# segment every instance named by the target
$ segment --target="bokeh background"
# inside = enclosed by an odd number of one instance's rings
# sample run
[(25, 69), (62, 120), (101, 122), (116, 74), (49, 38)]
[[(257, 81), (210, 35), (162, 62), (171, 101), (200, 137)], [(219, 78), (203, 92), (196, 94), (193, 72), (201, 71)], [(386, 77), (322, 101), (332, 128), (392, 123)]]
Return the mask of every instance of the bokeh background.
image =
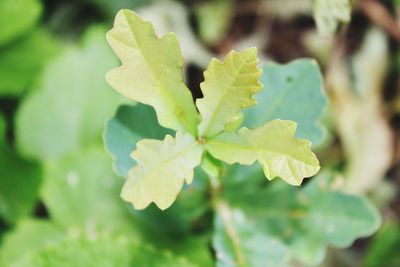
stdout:
[[(222, 57), (231, 50), (240, 50), (250, 46), (257, 46), (262, 63), (272, 60), (282, 64), (303, 57), (315, 58), (323, 70), (329, 106), (321, 121), (326, 130), (325, 142), (315, 149), (323, 166), (341, 172), (348, 192), (367, 196), (378, 208), (383, 218), (382, 228), (373, 236), (359, 240), (346, 250), (330, 249), (321, 267), (400, 267), (400, 153), (399, 149), (400, 113), (400, 88), (399, 84), (400, 62), (400, 2), (396, 0), (354, 0), (351, 22), (340, 25), (335, 33), (327, 34), (317, 30), (311, 0), (117, 0), (0, 0), (0, 267), (25, 266), (22, 259), (46, 242), (59, 239), (62, 235), (79, 236), (83, 232), (102, 246), (102, 253), (118, 250), (120, 254), (113, 253), (108, 266), (124, 266), (121, 262), (126, 252), (124, 243), (114, 243), (110, 241), (116, 232), (131, 233), (139, 240), (145, 235), (147, 240), (157, 240), (157, 245), (135, 253), (144, 255), (150, 251), (168, 261), (173, 256), (163, 250), (171, 249), (181, 255), (198, 260), (201, 266), (212, 266), (212, 255), (203, 235), (181, 237), (181, 232), (189, 232), (174, 216), (162, 217), (164, 227), (151, 227), (152, 221), (160, 220), (159, 213), (150, 211), (143, 218), (133, 213), (118, 196), (123, 180), (116, 176), (112, 168), (112, 160), (103, 147), (103, 132), (105, 123), (116, 111), (119, 105), (129, 103), (108, 86), (104, 78), (106, 72), (119, 63), (105, 41), (105, 32), (112, 27), (114, 15), (122, 8), (131, 8), (154, 24), (159, 35), (172, 31), (177, 34), (185, 61), (185, 79), (194, 96), (200, 97), (199, 83), (203, 80), (203, 72), (212, 57)], [(76, 251), (87, 249), (86, 243), (64, 245), (72, 258), (83, 257)], [(152, 266), (149, 256), (136, 266)], [(48, 266), (73, 266), (51, 261), (49, 255)], [(201, 232), (201, 226), (194, 223), (189, 231)], [(172, 242), (169, 237), (179, 235), (180, 242)], [(103, 236), (97, 237), (100, 228)], [(45, 253), (57, 254), (56, 250)]]

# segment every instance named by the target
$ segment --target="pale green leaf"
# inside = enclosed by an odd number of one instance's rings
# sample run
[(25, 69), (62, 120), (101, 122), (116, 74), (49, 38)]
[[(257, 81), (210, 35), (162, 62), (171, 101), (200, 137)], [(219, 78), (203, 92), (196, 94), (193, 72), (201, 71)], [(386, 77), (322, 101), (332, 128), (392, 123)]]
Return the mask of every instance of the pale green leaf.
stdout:
[[(244, 213), (241, 217), (246, 218), (246, 225), (252, 227), (252, 235), (265, 235), (280, 240), (290, 252), (291, 261), (298, 261), (303, 262), (305, 266), (314, 266), (323, 260), (327, 246), (332, 246), (342, 248), (350, 246), (355, 239), (368, 236), (375, 232), (379, 228), (380, 220), (378, 212), (367, 199), (361, 196), (345, 194), (337, 191), (333, 188), (336, 183), (329, 177), (324, 174), (315, 178), (303, 189), (297, 188), (280, 182), (274, 183), (266, 189), (256, 188), (244, 190), (238, 190), (239, 186), (225, 186), (224, 198), (228, 201), (231, 211), (237, 213)], [(245, 245), (253, 240), (243, 236), (241, 244)], [(258, 247), (264, 246), (264, 241), (259, 241)], [(226, 246), (233, 242), (229, 237)], [(244, 179), (243, 184), (249, 182)], [(275, 252), (278, 256), (282, 254)]]
[(314, 15), (319, 32), (324, 35), (329, 35), (333, 34), (336, 30), (340, 22), (347, 23), (351, 20), (351, 5), (350, 0), (313, 0), (313, 7)]
[(16, 135), (17, 147), (23, 155), (40, 159), (51, 159), (58, 158), (67, 153), (83, 147), (102, 143), (101, 137), (106, 119), (112, 116), (117, 106), (122, 102), (122, 98), (109, 87), (102, 77), (106, 71), (117, 64), (116, 59), (104, 40), (104, 30), (99, 27), (93, 27), (85, 34), (83, 47), (79, 49), (73, 48), (67, 50), (50, 64), (45, 69), (40, 87), (29, 95), (22, 104), (17, 114), (16, 123), (17, 130)]
[(99, 148), (93, 148), (83, 151), (79, 151), (69, 154), (58, 160), (49, 162), (45, 166), (45, 179), (41, 194), (44, 203), (52, 219), (59, 225), (66, 229), (72, 230), (78, 233), (88, 231), (95, 233), (100, 229), (116, 230), (124, 221), (129, 222), (129, 218), (126, 207), (119, 197), (119, 192), (123, 182), (113, 172), (111, 166), (111, 160), (103, 149)]
[(238, 53), (234, 51), (227, 55), (223, 63), (213, 58), (204, 74), (205, 78), (204, 82), (200, 84), (204, 97), (195, 101), (201, 115), (201, 122), (198, 127), (200, 136), (211, 137), (223, 131), (226, 125), (237, 120), (241, 109), (254, 105), (256, 102), (252, 96), (261, 90), (262, 86), (258, 80), (262, 73), (258, 66), (257, 52), (256, 48), (251, 48)]
[(42, 11), (42, 5), (40, 0), (0, 0), (0, 25), (2, 25), (0, 28), (0, 46), (13, 40), (17, 37), (23, 34), (28, 31), (34, 27)]
[(296, 136), (300, 138), (304, 138), (311, 141), (314, 147), (324, 141), (325, 132), (323, 128), (319, 126), (319, 121), (327, 106), (327, 99), (324, 90), (324, 85), (321, 71), (318, 65), (314, 60), (306, 59), (300, 59), (285, 65), (281, 65), (273, 63), (267, 63), (263, 68), (263, 74), (260, 81), (264, 85), (264, 89), (260, 93), (256, 95), (257, 105), (245, 110), (244, 109), (245, 119), (243, 125), (249, 128), (253, 128), (275, 119), (293, 120), (298, 124)]
[(194, 168), (200, 164), (203, 148), (191, 135), (177, 133), (176, 139), (169, 135), (162, 141), (156, 140), (144, 139), (137, 144), (137, 149), (132, 153), (132, 157), (138, 164), (129, 172), (129, 177), (123, 188), (121, 195), (124, 200), (133, 204), (136, 209), (145, 209), (152, 201), (161, 209), (165, 209), (172, 205), (181, 190), (185, 180), (189, 185), (192, 181)]
[(156, 229), (160, 228), (158, 222), (163, 221), (163, 226), (161, 232), (165, 234), (176, 235), (190, 234), (193, 226), (193, 222), (204, 219), (202, 216), (211, 210), (211, 201), (209, 197), (209, 178), (201, 168), (196, 168), (194, 174), (193, 182), (189, 185), (184, 185), (176, 200), (173, 205), (166, 210), (161, 210), (154, 205), (150, 206), (144, 210), (136, 211), (134, 209), (133, 214), (144, 220), (147, 225), (151, 225)]
[(215, 44), (219, 42), (227, 33), (234, 6), (234, 2), (231, 0), (217, 0), (213, 1), (200, 2), (200, 4), (196, 5), (194, 11), (197, 19), (199, 30), (199, 35), (206, 43), (211, 44)]
[(0, 48), (0, 95), (13, 96), (17, 96), (24, 92), (27, 89), (31, 89), (33, 84), (37, 79), (45, 64), (55, 55), (58, 50), (58, 43), (45, 29), (40, 29), (26, 35), (17, 42), (4, 47)]
[[(157, 35), (161, 36), (169, 32), (175, 33), (179, 41), (182, 54), (185, 61), (185, 67), (193, 64), (201, 68), (206, 68), (210, 60), (214, 55), (207, 49), (202, 42), (199, 42), (198, 37), (193, 28), (192, 17), (191, 15), (193, 10), (187, 6), (184, 2), (171, 0), (158, 0), (157, 2), (147, 7), (142, 8), (138, 11), (143, 19), (151, 21), (156, 31)], [(172, 9), (175, 12), (171, 12)]]
[(0, 215), (7, 223), (15, 223), (18, 219), (30, 215), (35, 207), (38, 197), (38, 193), (41, 182), (41, 167), (35, 162), (29, 161), (22, 158), (11, 148), (3, 142), (6, 140), (0, 140)]
[(303, 178), (312, 176), (316, 174), (320, 168), (318, 160), (311, 150), (311, 143), (305, 140), (294, 138), (297, 124), (291, 121), (275, 120), (253, 130), (243, 128), (236, 133), (223, 133), (210, 140), (206, 144), (207, 150), (216, 158), (224, 161), (230, 164), (237, 163), (247, 165), (251, 165), (257, 160), (262, 166), (265, 175), (270, 181), (276, 177), (280, 177), (288, 183), (294, 185), (301, 185)]
[(114, 159), (114, 166), (117, 174), (123, 177), (127, 177), (129, 170), (133, 167), (134, 163), (133, 159), (130, 156), (131, 152), (136, 149), (136, 143), (145, 138), (148, 139), (162, 139), (168, 134), (173, 134), (172, 131), (162, 127), (158, 123), (154, 109), (146, 105), (138, 103), (136, 106), (120, 106), (114, 117), (107, 123), (104, 135), (105, 146)]
[(214, 222), (214, 227), (213, 246), (216, 251), (217, 267), (288, 267), (289, 256), (290, 256), (287, 246), (274, 236), (265, 232), (259, 231), (255, 222), (247, 219), (245, 214), (238, 209), (232, 210), (226, 203), (220, 203)]
[(225, 125), (224, 130), (228, 132), (235, 132), (241, 125), (243, 123), (244, 117), (243, 113), (238, 113), (238, 115), (229, 123)]
[[(107, 149), (114, 158), (114, 166), (118, 174), (123, 177), (128, 177), (129, 170), (134, 166), (135, 162), (130, 156), (131, 152), (136, 149), (136, 143), (145, 138), (160, 139), (164, 138), (168, 134), (172, 134), (172, 131), (159, 126), (154, 109), (146, 105), (138, 103), (136, 106), (121, 106), (118, 110), (116, 115), (107, 123), (105, 133), (105, 144)], [(193, 182), (190, 186), (184, 186), (176, 201), (173, 206), (166, 211), (162, 211), (152, 206), (143, 211), (133, 213), (138, 215), (145, 220), (147, 224), (153, 224), (159, 221), (163, 221), (163, 232), (167, 233), (188, 232), (192, 221), (199, 218), (208, 209), (210, 205), (208, 197), (208, 178), (199, 168), (195, 170), (195, 178)]]
[(189, 132), (196, 136), (196, 127), (198, 123), (198, 115), (189, 90), (183, 82), (183, 76), (182, 72), (183, 62), (178, 42), (176, 36), (172, 33), (168, 33), (160, 39), (157, 36), (152, 25), (148, 22), (143, 21), (137, 14), (129, 10), (121, 10), (116, 17), (114, 27), (107, 35), (108, 42), (122, 62), (122, 66), (112, 70), (106, 75), (107, 81), (119, 92), (123, 95), (133, 100), (153, 106), (156, 111), (159, 122), (162, 126), (184, 132)]

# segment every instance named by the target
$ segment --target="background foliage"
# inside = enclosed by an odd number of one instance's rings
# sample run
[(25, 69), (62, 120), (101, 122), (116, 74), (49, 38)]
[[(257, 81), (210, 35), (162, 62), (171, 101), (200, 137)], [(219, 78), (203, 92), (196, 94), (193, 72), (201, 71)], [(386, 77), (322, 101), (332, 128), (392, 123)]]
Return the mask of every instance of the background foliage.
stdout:
[[(398, 141), (400, 101), (398, 88), (399, 78), (400, 4), (394, 0), (323, 1), (297, 0), (151, 0), (73, 0), (1, 0), (0, 5), (0, 177), (0, 267), (47, 266), (247, 266), (400, 267), (400, 196)], [(123, 98), (106, 83), (104, 73), (120, 64), (105, 41), (106, 30), (111, 29), (115, 13), (122, 8), (131, 8), (153, 23), (158, 34), (174, 31), (178, 38), (185, 63), (185, 80), (195, 99), (202, 97), (199, 85), (211, 57), (224, 58), (229, 51), (256, 45), (261, 60), (263, 91), (255, 96), (259, 104), (244, 111), (243, 125), (251, 128), (276, 118), (298, 121), (297, 137), (310, 139), (323, 167), (321, 173), (298, 188), (277, 181), (267, 182), (259, 168), (222, 165), (208, 154), (201, 169), (196, 167), (193, 184), (185, 187), (172, 207), (162, 212), (153, 205), (143, 211), (136, 211), (119, 197), (124, 179), (134, 162), (129, 156), (137, 141), (146, 138), (161, 139), (172, 132), (158, 124), (154, 110)], [(215, 199), (211, 194), (209, 179), (218, 170), (222, 170), (221, 185), (223, 189)]]

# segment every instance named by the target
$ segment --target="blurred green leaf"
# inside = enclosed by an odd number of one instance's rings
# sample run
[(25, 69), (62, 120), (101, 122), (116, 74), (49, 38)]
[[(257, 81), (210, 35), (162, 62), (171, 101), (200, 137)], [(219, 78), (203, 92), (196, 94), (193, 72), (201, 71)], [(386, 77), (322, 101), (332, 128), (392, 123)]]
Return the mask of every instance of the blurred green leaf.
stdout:
[(312, 9), (312, 0), (296, 0), (296, 4), (294, 5), (292, 0), (261, 0), (261, 5), (262, 11), (266, 12), (271, 15), (276, 16), (285, 20), (293, 19), (299, 16), (307, 16), (311, 13)]
[(40, 166), (34, 162), (28, 161), (22, 158), (12, 149), (4, 143), (4, 140), (0, 140), (0, 216), (4, 218), (9, 223), (14, 223), (19, 219), (30, 214), (35, 207), (42, 175)]
[(145, 243), (140, 242), (136, 242), (129, 238), (120, 236), (112, 237), (107, 234), (101, 233), (92, 233), (85, 237), (77, 237), (73, 232), (63, 233), (52, 223), (45, 221), (30, 220), (21, 222), (15, 230), (7, 235), (1, 248), (0, 267), (41, 267), (80, 266), (84, 267), (97, 266), (158, 266), (162, 267), (173, 266), (192, 267), (196, 266), (183, 257), (179, 257), (170, 252), (154, 248)]
[(113, 266), (124, 267), (143, 266), (166, 267), (196, 267), (186, 259), (174, 256), (172, 253), (157, 250), (145, 244), (137, 244), (133, 243), (126, 238), (100, 238), (95, 240), (85, 239), (67, 239), (54, 246), (49, 246), (43, 249), (38, 253), (32, 256), (30, 261), (26, 264), (18, 265), (18, 267), (55, 267), (53, 266), (62, 267), (78, 266), (91, 267), (106, 267)]
[(0, 0), (0, 25), (2, 25), (0, 29), (0, 46), (12, 41), (17, 37), (33, 28), (42, 12), (42, 6), (41, 1), (37, 0)]
[(5, 141), (6, 134), (7, 124), (6, 126), (6, 121), (2, 113), (0, 113), (0, 143), (3, 143), (4, 139)]
[(332, 187), (331, 182), (327, 176), (318, 176), (304, 189), (305, 199), (302, 200), (299, 195), (300, 204), (303, 200), (308, 206), (306, 219), (306, 223), (312, 232), (322, 239), (324, 243), (342, 248), (350, 246), (357, 238), (369, 236), (379, 228), (381, 221), (379, 213), (376, 209), (365, 197), (358, 195), (353, 195), (336, 191)]
[(395, 267), (400, 266), (400, 256), (399, 252), (400, 244), (400, 225), (395, 222), (390, 222), (385, 224), (374, 238), (371, 245), (368, 249), (363, 266), (366, 267), (379, 267), (383, 266), (388, 267)]
[[(329, 179), (325, 176), (320, 176), (312, 181), (303, 190), (280, 183), (275, 183), (266, 189), (255, 191), (229, 191), (229, 187), (224, 194), (230, 205), (229, 209), (235, 212), (243, 213), (243, 217), (251, 222), (246, 225), (251, 225), (254, 235), (262, 235), (275, 237), (285, 244), (290, 252), (292, 260), (298, 260), (309, 266), (319, 264), (324, 257), (326, 247), (330, 245), (342, 248), (349, 246), (355, 239), (368, 236), (377, 230), (380, 224), (380, 218), (374, 207), (363, 197), (355, 195), (349, 195), (333, 190)], [(247, 246), (247, 242), (254, 242), (243, 238), (243, 246)], [(237, 260), (237, 256), (229, 255), (233, 259)], [(263, 246), (262, 242), (257, 246)], [(229, 228), (224, 230), (228, 232)]]
[(217, 267), (231, 267), (235, 266), (242, 267), (262, 267), (269, 266), (284, 267), (288, 266), (289, 256), (288, 248), (277, 238), (265, 232), (260, 231), (253, 220), (247, 220), (245, 215), (239, 210), (233, 210), (232, 212), (226, 204), (219, 203), (218, 213), (214, 220), (214, 231), (213, 246), (216, 251), (217, 263)]
[(174, 204), (169, 210), (170, 213), (173, 217), (178, 218), (187, 223), (193, 223), (193, 221), (198, 219), (209, 209), (211, 205), (209, 197), (209, 179), (207, 175), (199, 167), (195, 169), (194, 176), (195, 174), (192, 184), (185, 186), (178, 197), (177, 201)]
[(263, 124), (268, 121), (275, 119), (281, 119), (292, 120), (298, 123), (296, 134), (297, 137), (311, 140), (314, 146), (321, 144), (325, 136), (324, 131), (319, 125), (319, 120), (327, 105), (327, 99), (324, 90), (323, 78), (319, 67), (315, 61), (308, 59), (297, 60), (285, 65), (281, 65), (272, 63), (267, 63), (263, 68), (263, 74), (261, 78), (264, 88), (261, 92), (255, 95), (257, 101), (256, 105), (244, 111), (245, 117), (244, 126), (253, 128)]
[(5, 237), (0, 248), (0, 267), (4, 267), (19, 266), (15, 263), (19, 262), (22, 263), (27, 260), (28, 255), (32, 254), (44, 246), (55, 243), (64, 238), (64, 234), (53, 224), (45, 220), (36, 220), (30, 219), (28, 220), (22, 220), (17, 224), (16, 228), (9, 232)]
[(223, 170), (225, 174), (221, 180), (224, 186), (228, 192), (237, 190), (242, 192), (258, 190), (261, 186), (262, 187), (266, 185), (265, 181), (265, 177), (263, 174), (262, 165), (254, 164), (250, 166), (245, 166), (238, 164), (233, 164), (228, 167), (224, 170)]
[(168, 134), (173, 134), (173, 131), (162, 127), (158, 123), (155, 111), (152, 107), (138, 103), (136, 106), (120, 106), (114, 117), (107, 123), (104, 136), (105, 145), (107, 149), (113, 157), (115, 170), (117, 174), (123, 177), (127, 177), (129, 171), (136, 162), (129, 156), (136, 148), (136, 143), (142, 139), (161, 139)]
[(111, 232), (130, 222), (127, 212), (127, 208), (119, 196), (123, 181), (113, 174), (111, 167), (111, 160), (101, 148), (94, 148), (84, 151), (80, 151), (67, 155), (60, 160), (48, 162), (46, 165), (45, 179), (42, 191), (42, 198), (52, 219), (59, 225), (71, 231), (95, 233), (101, 230), (106, 229)]
[(86, 0), (87, 2), (91, 2), (97, 5), (105, 14), (111, 16), (109, 17), (114, 17), (117, 12), (122, 9), (135, 9), (150, 4), (158, 0), (111, 0), (113, 1), (107, 0)]
[(199, 267), (211, 267), (215, 266), (214, 259), (212, 252), (209, 246), (210, 244), (208, 236), (203, 236), (197, 237), (199, 236), (193, 234), (185, 239), (180, 239), (180, 242), (176, 242), (173, 238), (167, 248), (172, 249), (175, 254), (182, 256), (190, 260), (194, 264)]
[(231, 0), (214, 0), (212, 1), (201, 2), (200, 4), (196, 5), (194, 10), (198, 24), (200, 37), (207, 43), (211, 44), (215, 44), (219, 42), (227, 33), (234, 6), (234, 2)]
[(19, 41), (4, 47), (0, 48), (0, 95), (13, 96), (18, 96), (27, 89), (33, 88), (33, 84), (36, 80), (42, 69), (52, 56), (54, 56), (59, 49), (59, 44), (46, 30), (40, 29), (30, 34), (25, 36)]
[(16, 130), (17, 147), (24, 155), (41, 159), (56, 159), (66, 153), (82, 147), (94, 144), (101, 144), (101, 137), (105, 121), (114, 111), (121, 102), (121, 98), (107, 85), (103, 78), (106, 71), (116, 65), (116, 59), (106, 44), (104, 36), (105, 32), (101, 27), (93, 27), (85, 35), (82, 49), (72, 48), (66, 51), (46, 68), (40, 88), (32, 93), (22, 104), (18, 112), (16, 122), (17, 132)]
[(319, 32), (323, 35), (330, 35), (334, 34), (338, 26), (339, 22), (349, 23), (351, 17), (351, 4), (350, 0), (313, 0), (313, 5), (314, 15)]
[(153, 24), (158, 36), (162, 36), (170, 32), (175, 33), (178, 38), (183, 57), (185, 60), (185, 65), (193, 64), (205, 69), (213, 55), (204, 45), (202, 42), (199, 42), (198, 37), (194, 31), (192, 23), (192, 9), (185, 4), (184, 1), (168, 0), (161, 0), (163, 1), (158, 1), (148, 7), (142, 8), (138, 11), (141, 17), (146, 20), (149, 21)]

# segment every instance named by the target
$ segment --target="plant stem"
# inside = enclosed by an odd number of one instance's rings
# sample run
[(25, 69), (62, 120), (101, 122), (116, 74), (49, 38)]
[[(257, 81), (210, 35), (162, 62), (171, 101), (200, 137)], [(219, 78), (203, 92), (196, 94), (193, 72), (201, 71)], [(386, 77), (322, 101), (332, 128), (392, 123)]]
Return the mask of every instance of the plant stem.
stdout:
[(221, 190), (221, 186), (220, 177), (209, 175), (211, 187), (211, 194), (213, 207), (218, 216), (221, 218), (225, 230), (228, 237), (232, 242), (236, 263), (238, 267), (245, 267), (246, 265), (245, 257), (241, 245), (241, 241), (238, 233), (234, 224), (233, 218), (232, 211), (228, 203), (223, 200), (219, 197)]

